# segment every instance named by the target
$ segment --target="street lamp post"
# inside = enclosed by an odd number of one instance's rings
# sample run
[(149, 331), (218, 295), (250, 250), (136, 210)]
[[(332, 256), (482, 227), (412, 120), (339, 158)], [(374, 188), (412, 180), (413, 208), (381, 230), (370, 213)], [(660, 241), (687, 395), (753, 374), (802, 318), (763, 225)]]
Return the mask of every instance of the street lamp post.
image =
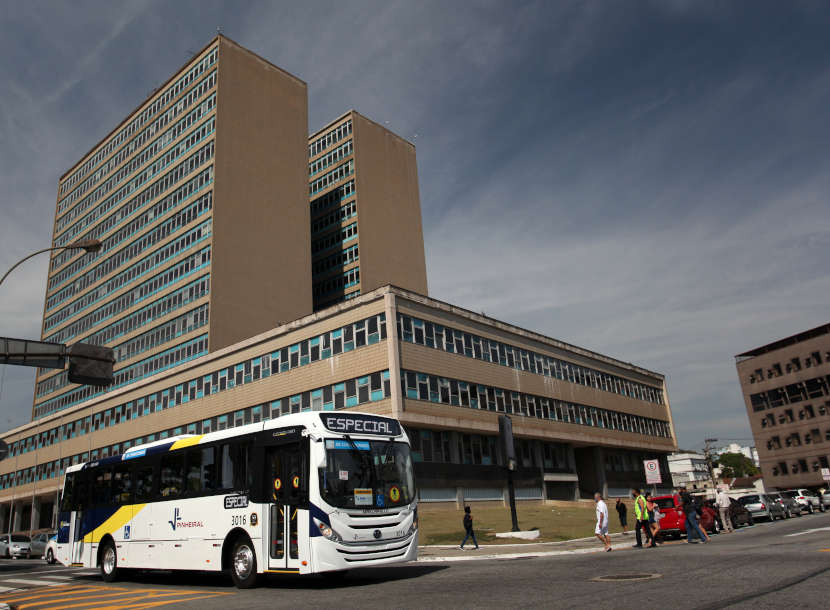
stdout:
[(45, 248), (34, 252), (15, 263), (0, 279), (0, 285), (12, 271), (24, 262), (37, 255), (45, 252), (57, 250), (76, 249), (82, 249), (89, 253), (93, 253), (99, 251), (102, 247), (102, 241), (95, 239), (80, 240), (63, 246)]

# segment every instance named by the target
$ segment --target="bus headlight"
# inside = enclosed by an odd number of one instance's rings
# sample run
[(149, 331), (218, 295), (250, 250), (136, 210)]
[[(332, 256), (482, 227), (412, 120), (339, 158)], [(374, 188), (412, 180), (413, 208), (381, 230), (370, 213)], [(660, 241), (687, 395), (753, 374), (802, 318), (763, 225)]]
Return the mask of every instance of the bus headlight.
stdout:
[(417, 531), (418, 527), (418, 519), (417, 512), (413, 515), (413, 520), (410, 528), (407, 535), (409, 535), (413, 534)]
[(314, 523), (318, 528), (322, 536), (334, 542), (342, 542), (341, 536), (335, 532), (332, 528), (316, 518), (314, 518)]

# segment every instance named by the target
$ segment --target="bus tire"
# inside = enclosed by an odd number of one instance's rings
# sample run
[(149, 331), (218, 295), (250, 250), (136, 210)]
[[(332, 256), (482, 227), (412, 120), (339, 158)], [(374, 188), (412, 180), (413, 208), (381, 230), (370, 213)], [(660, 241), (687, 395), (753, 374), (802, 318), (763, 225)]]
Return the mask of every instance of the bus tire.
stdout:
[(46, 557), (45, 559), (47, 564), (52, 565), (56, 563), (52, 549), (51, 548), (47, 550)]
[(118, 577), (117, 553), (114, 542), (109, 539), (101, 545), (99, 552), (99, 566), (103, 582), (114, 582)]
[(234, 583), (237, 588), (242, 589), (252, 588), (256, 585), (258, 578), (256, 556), (253, 544), (247, 536), (239, 536), (234, 542), (229, 560), (229, 565), (232, 578)]

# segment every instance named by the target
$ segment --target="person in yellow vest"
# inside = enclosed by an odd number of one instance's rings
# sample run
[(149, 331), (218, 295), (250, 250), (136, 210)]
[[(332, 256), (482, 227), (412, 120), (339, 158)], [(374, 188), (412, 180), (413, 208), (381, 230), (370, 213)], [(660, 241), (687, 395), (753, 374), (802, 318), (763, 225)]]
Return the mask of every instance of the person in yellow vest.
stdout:
[(641, 530), (645, 532), (648, 544), (650, 545), (652, 540), (651, 531), (649, 521), (648, 511), (646, 505), (646, 498), (641, 494), (640, 489), (632, 488), (632, 498), (634, 498), (634, 509), (636, 521), (635, 534), (636, 532), (636, 544), (632, 546), (635, 548), (643, 548)]

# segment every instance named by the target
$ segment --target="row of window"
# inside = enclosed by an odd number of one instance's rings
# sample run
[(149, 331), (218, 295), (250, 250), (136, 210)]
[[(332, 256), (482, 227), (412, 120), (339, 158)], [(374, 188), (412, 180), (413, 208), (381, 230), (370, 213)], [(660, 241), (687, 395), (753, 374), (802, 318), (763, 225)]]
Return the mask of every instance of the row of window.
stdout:
[(401, 340), (509, 367), (590, 387), (657, 404), (663, 404), (663, 393), (660, 389), (561, 360), (427, 321), (398, 313), (398, 335)]
[(62, 410), (123, 386), (134, 382), (201, 356), (207, 354), (208, 341), (206, 334), (163, 351), (137, 363), (114, 372), (113, 383), (105, 388), (89, 386), (80, 386), (61, 395), (43, 402), (34, 408), (34, 419), (38, 419), (57, 411)]
[[(127, 209), (135, 210), (150, 202), (167, 190), (207, 161), (213, 158), (214, 152), (214, 141), (212, 140), (136, 195), (132, 200), (122, 206)], [(131, 181), (107, 198), (63, 233), (55, 238), (54, 245), (59, 246), (65, 245), (89, 226), (95, 223), (110, 210), (117, 206), (121, 207), (124, 199), (132, 194), (145, 180), (138, 181)], [(146, 174), (147, 179), (157, 174)]]
[(337, 167), (309, 183), (309, 194), (312, 195), (346, 178), (354, 173), (354, 160), (350, 159), (345, 163)]
[(351, 200), (338, 209), (316, 219), (311, 224), (311, 233), (314, 235), (328, 228), (334, 224), (339, 224), (353, 217), (357, 214), (356, 207), (356, 200)]
[(334, 268), (341, 268), (353, 263), (359, 259), (358, 245), (356, 244), (341, 251), (320, 260), (314, 262), (312, 266), (312, 272), (315, 276), (325, 273)]
[(783, 461), (777, 463), (772, 469), (772, 476), (786, 476), (790, 474), (804, 474), (812, 472), (817, 474), (823, 468), (830, 468), (830, 462), (827, 455), (821, 455), (808, 458), (797, 459), (790, 463)]
[[(104, 345), (145, 325), (176, 311), (196, 300), (205, 297), (208, 293), (210, 284), (209, 273), (200, 278), (187, 284), (132, 313), (104, 327), (81, 341), (100, 345)], [(92, 323), (100, 310), (102, 316), (98, 322), (113, 315), (105, 315), (108, 311), (115, 310), (126, 302), (132, 291), (110, 303), (110, 304), (72, 324), (47, 340), (56, 342), (65, 343), (67, 338), (73, 337), (92, 327)]]
[(804, 368), (810, 368), (821, 365), (824, 362), (830, 361), (830, 351), (825, 352), (823, 359), (821, 352), (817, 350), (808, 354), (802, 358), (798, 356), (793, 357), (782, 367), (781, 363), (773, 363), (766, 371), (766, 378), (764, 368), (757, 368), (749, 377), (749, 383), (751, 384), (778, 377), (800, 371)]
[[(216, 62), (218, 50), (214, 49), (163, 93), (146, 109), (106, 142), (100, 146), (97, 151), (61, 183), (60, 189), (61, 195), (81, 180), (89, 171), (146, 123), (154, 115), (182, 92)], [(111, 165), (98, 169), (95, 175), (99, 178), (106, 172), (112, 169)], [(157, 122), (152, 124), (157, 128)], [(176, 107), (182, 105), (177, 103)]]
[[(382, 313), (242, 362), (146, 396), (114, 407), (96, 415), (107, 427), (196, 399), (304, 366), (368, 345), (373, 345), (386, 338), (386, 315)], [(75, 421), (10, 444), (11, 455), (20, 450), (32, 450), (74, 437), (76, 433), (83, 435), (89, 431), (89, 424), (84, 424), (84, 417)]]
[(479, 409), (576, 424), (666, 438), (671, 438), (671, 431), (668, 422), (545, 397), (541, 397), (412, 371), (402, 371), (402, 390), (406, 398), (421, 400), (475, 409)]
[(335, 205), (340, 205), (341, 201), (355, 194), (355, 189), (354, 180), (350, 180), (342, 185), (311, 201), (310, 204), (310, 212), (313, 217), (315, 213), (323, 211)]
[(309, 164), (309, 176), (313, 176), (321, 171), (345, 158), (353, 153), (353, 141), (349, 140), (322, 157)]
[(313, 289), (313, 297), (315, 300), (325, 296), (333, 292), (339, 292), (356, 285), (360, 282), (360, 275), (359, 266), (347, 271), (340, 275), (323, 280), (314, 284)]
[(309, 158), (313, 157), (329, 147), (335, 144), (344, 138), (352, 134), (352, 120), (339, 125), (309, 144)]
[(348, 225), (328, 234), (323, 237), (316, 240), (312, 241), (312, 255), (329, 250), (331, 248), (347, 242), (357, 237), (358, 230), (357, 223), (355, 222)]
[[(122, 363), (157, 346), (164, 344), (204, 326), (208, 323), (208, 304), (204, 304), (188, 312), (184, 313), (136, 336), (114, 347), (113, 352), (116, 363)], [(38, 383), (36, 387), (36, 396), (40, 397), (58, 390), (70, 384), (67, 371), (63, 371)], [(93, 337), (85, 342), (100, 345)]]
[[(96, 188), (77, 205), (79, 210), (85, 209), (100, 199), (146, 163), (157, 155), (169, 144), (192, 126), (200, 121), (215, 107), (217, 95), (213, 94), (164, 133), (154, 140)], [(136, 188), (147, 179), (146, 172), (152, 167), (152, 173), (159, 171), (158, 163), (162, 159), (167, 160), (162, 165), (167, 165), (176, 157), (195, 144), (194, 134), (198, 132), (197, 130), (177, 146), (179, 152), (169, 151), (159, 160), (139, 174), (130, 178)], [(59, 226), (58, 231), (70, 221), (63, 221), (74, 214), (74, 209), (72, 213), (67, 215), (61, 219), (63, 223)], [(122, 153), (126, 159), (129, 156), (126, 149)]]
[[(108, 294), (124, 285), (129, 283), (150, 271), (194, 245), (206, 239), (211, 235), (212, 219), (209, 218), (196, 227), (188, 231), (179, 237), (168, 243), (129, 267), (113, 276), (102, 285), (104, 289), (98, 288), (98, 294)], [(80, 279), (64, 288), (61, 292), (65, 292), (65, 298), (72, 296), (87, 286), (79, 285)]]
[(826, 428), (823, 435), (819, 428), (815, 428), (804, 432), (803, 435), (796, 430), (784, 438), (782, 444), (782, 438), (778, 435), (772, 436), (767, 442), (767, 450), (774, 451), (786, 448), (799, 447), (803, 445), (818, 444), (825, 441), (830, 441), (830, 428)]
[[(121, 249), (106, 256), (99, 253), (91, 261), (84, 257), (70, 264), (50, 279), (50, 284), (58, 285), (80, 270), (87, 270), (73, 281), (80, 290), (104, 277), (177, 231), (212, 209), (212, 190), (190, 205), (177, 212), (139, 237), (133, 239)], [(103, 244), (107, 245), (110, 240), (106, 240)]]
[[(5, 489), (59, 476), (71, 465), (87, 462), (125, 453), (132, 447), (184, 434), (203, 434), (272, 419), (293, 413), (340, 409), (383, 400), (391, 396), (389, 371), (387, 370), (325, 386), (298, 394), (194, 422), (120, 443), (102, 447), (3, 475), (0, 479), (0, 489)], [(89, 433), (89, 422), (86, 429)]]
[(783, 425), (791, 424), (797, 421), (809, 420), (816, 417), (816, 413), (820, 416), (824, 416), (830, 413), (830, 399), (822, 405), (820, 403), (815, 410), (812, 404), (803, 404), (797, 411), (791, 408), (785, 409), (777, 413), (768, 413), (764, 415), (760, 421), (763, 429), (776, 426), (776, 419), (778, 424)]
[(797, 403), (805, 400), (830, 396), (830, 375), (818, 377), (757, 393), (750, 395), (750, 401), (753, 411), (757, 412), (782, 406)]
[[(145, 224), (173, 209), (183, 202), (212, 184), (213, 178), (213, 166), (211, 165), (163, 198), (136, 219), (140, 227)], [(118, 224), (139, 207), (139, 201), (135, 200), (106, 219), (105, 223), (112, 223), (109, 228)], [(50, 328), (69, 316), (62, 315), (62, 309), (46, 319), (46, 329)], [(63, 289), (47, 298), (47, 310), (53, 308), (61, 299), (63, 295)], [(72, 308), (76, 310), (74, 302), (63, 309)], [(53, 321), (56, 317), (58, 321)]]

